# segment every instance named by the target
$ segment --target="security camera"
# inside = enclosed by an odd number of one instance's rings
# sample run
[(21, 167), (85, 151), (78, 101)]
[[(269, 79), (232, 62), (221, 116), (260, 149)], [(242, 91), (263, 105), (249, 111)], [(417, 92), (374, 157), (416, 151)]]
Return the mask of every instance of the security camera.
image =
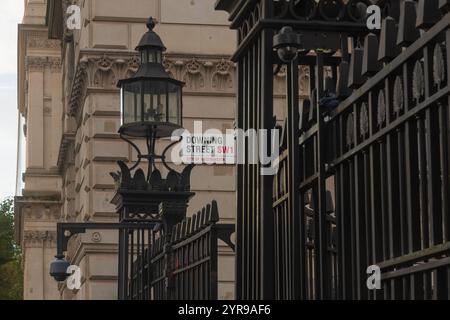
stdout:
[(67, 272), (68, 268), (69, 268), (70, 264), (62, 255), (57, 255), (55, 260), (50, 264), (50, 275), (58, 282), (63, 282), (67, 279), (69, 275)]
[(283, 27), (279, 33), (274, 37), (274, 48), (277, 52), (279, 57), (283, 62), (288, 63), (295, 59), (297, 57), (299, 49), (301, 48), (301, 36), (297, 33), (290, 27)]

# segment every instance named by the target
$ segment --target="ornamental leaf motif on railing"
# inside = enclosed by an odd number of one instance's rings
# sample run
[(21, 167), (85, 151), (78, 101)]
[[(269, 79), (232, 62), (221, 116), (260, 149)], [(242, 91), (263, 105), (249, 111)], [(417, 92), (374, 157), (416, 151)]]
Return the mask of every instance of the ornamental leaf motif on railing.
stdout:
[(445, 80), (445, 60), (442, 46), (439, 42), (434, 48), (433, 61), (433, 76), (435, 85), (436, 85), (440, 88), (444, 82)]
[(377, 122), (379, 127), (380, 127), (385, 123), (386, 119), (386, 101), (385, 97), (384, 90), (380, 90), (378, 97), (378, 103)]
[(394, 113), (398, 115), (400, 114), (404, 107), (404, 96), (403, 85), (402, 80), (400, 76), (397, 76), (394, 85), (393, 99), (393, 103)]
[(360, 133), (362, 137), (365, 137), (369, 132), (369, 122), (368, 107), (366, 103), (365, 102), (361, 105), (360, 122)]
[(425, 92), (425, 86), (424, 75), (423, 64), (421, 61), (417, 61), (414, 68), (413, 75), (413, 96), (415, 99), (417, 103), (418, 103), (420, 99), (424, 96)]
[(350, 113), (347, 118), (346, 131), (346, 139), (347, 145), (348, 147), (352, 147), (355, 141), (354, 132), (354, 117), (353, 113)]

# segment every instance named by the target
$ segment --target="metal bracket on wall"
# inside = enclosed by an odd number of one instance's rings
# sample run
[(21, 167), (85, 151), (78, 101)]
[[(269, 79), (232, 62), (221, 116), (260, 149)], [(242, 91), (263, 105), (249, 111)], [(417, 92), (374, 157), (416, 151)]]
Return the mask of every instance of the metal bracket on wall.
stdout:
[(76, 234), (84, 234), (88, 230), (112, 230), (135, 229), (151, 229), (163, 222), (160, 220), (152, 220), (144, 222), (138, 223), (57, 223), (57, 254), (62, 256), (67, 250), (69, 240)]
[(235, 245), (231, 240), (231, 235), (236, 232), (235, 231), (235, 225), (233, 224), (218, 224), (216, 225), (217, 229), (217, 232), (218, 238), (224, 242), (235, 252)]

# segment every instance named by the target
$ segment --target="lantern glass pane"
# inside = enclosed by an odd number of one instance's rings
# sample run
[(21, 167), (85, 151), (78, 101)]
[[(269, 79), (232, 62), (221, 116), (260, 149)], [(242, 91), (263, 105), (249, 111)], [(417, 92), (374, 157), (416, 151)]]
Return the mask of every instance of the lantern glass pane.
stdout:
[(160, 50), (150, 49), (146, 49), (141, 51), (141, 59), (142, 63), (157, 63), (161, 64), (162, 62), (162, 53)]
[(160, 51), (158, 51), (155, 53), (156, 57), (156, 62), (160, 64), (162, 63), (162, 52)]
[(129, 83), (124, 85), (122, 91), (122, 104), (123, 124), (127, 124), (135, 122), (139, 122), (142, 121), (141, 94), (141, 86), (139, 82), (134, 83)]
[(142, 50), (141, 53), (141, 63), (147, 63), (149, 59), (148, 56), (148, 51), (146, 50)]
[(168, 110), (169, 116), (169, 122), (174, 124), (181, 125), (181, 89), (182, 88), (177, 85), (171, 83), (170, 82), (168, 86), (169, 98), (169, 106)]
[(155, 53), (155, 51), (153, 50), (148, 50), (148, 58), (147, 62), (151, 62), (152, 63), (156, 62)]
[(144, 81), (144, 121), (155, 122), (166, 122), (167, 99), (167, 95), (166, 82), (162, 81)]

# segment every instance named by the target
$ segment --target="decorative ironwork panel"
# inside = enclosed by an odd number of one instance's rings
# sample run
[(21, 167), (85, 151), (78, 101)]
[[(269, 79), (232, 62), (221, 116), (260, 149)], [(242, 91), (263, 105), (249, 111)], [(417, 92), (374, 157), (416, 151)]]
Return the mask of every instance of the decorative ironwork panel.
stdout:
[(126, 269), (130, 272), (122, 277), (127, 283), (123, 286), (127, 288), (124, 296), (129, 300), (216, 300), (218, 296), (218, 240), (220, 239), (233, 248), (234, 246), (231, 241), (231, 235), (234, 231), (234, 225), (218, 224), (219, 220), (217, 204), (214, 200), (211, 205), (207, 205), (204, 209), (174, 226), (171, 232), (164, 235), (158, 227), (148, 230), (141, 229), (125, 230), (125, 236), (129, 248)]
[[(450, 293), (449, 209), (449, 146), (450, 119), (449, 90), (446, 80), (449, 70), (446, 59), (450, 45), (449, 14), (427, 27), (421, 38), (405, 47), (402, 53), (386, 64), (382, 70), (370, 78), (333, 112), (327, 126), (331, 132), (339, 132), (345, 122), (346, 139), (342, 141), (341, 135), (335, 133), (337, 145), (348, 145), (343, 148), (330, 148), (326, 161), (328, 168), (326, 175), (336, 179), (334, 190), (336, 201), (336, 213), (338, 236), (338, 271), (339, 283), (337, 297), (343, 299), (449, 299)], [(382, 290), (368, 290), (366, 268), (376, 264), (382, 269)], [(356, 141), (354, 132), (361, 132), (363, 122), (366, 134)], [(362, 126), (353, 130), (349, 117), (357, 121)]]

